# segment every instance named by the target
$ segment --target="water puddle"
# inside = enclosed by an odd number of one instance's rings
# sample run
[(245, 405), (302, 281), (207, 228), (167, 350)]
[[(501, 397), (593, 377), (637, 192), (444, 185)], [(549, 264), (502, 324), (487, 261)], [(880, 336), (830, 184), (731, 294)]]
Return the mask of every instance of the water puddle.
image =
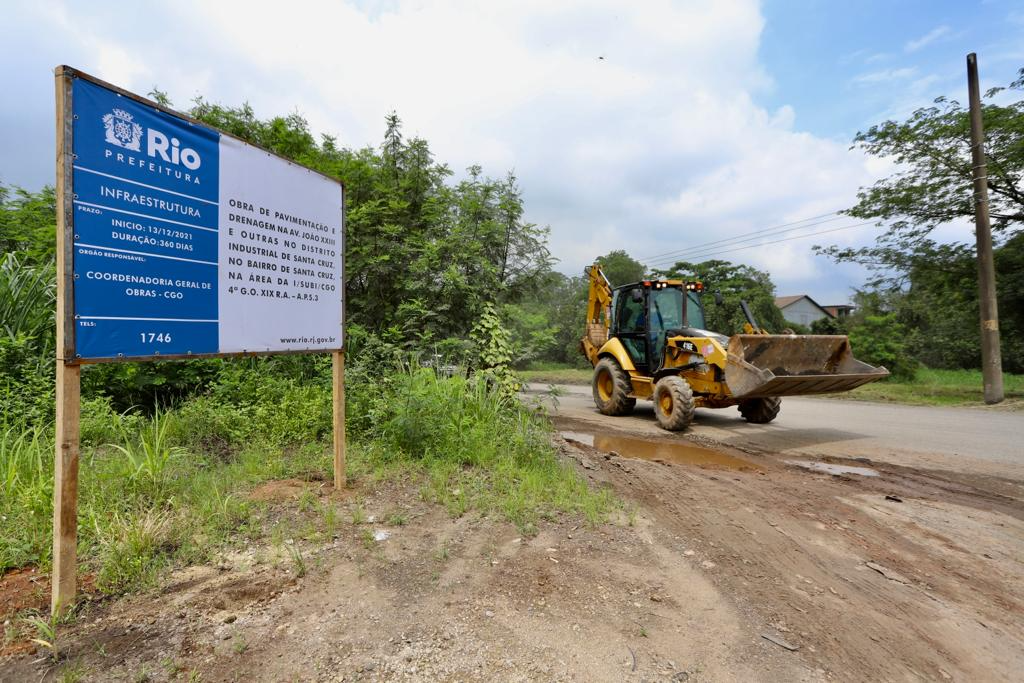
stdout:
[(594, 435), (592, 434), (572, 431), (561, 431), (560, 433), (562, 437), (568, 440), (572, 440), (590, 446), (594, 446)]
[(568, 431), (561, 431), (563, 438), (579, 442), (605, 452), (615, 452), (623, 457), (686, 465), (695, 465), (703, 468), (754, 471), (760, 470), (756, 464), (750, 461), (708, 448), (675, 440), (650, 440), (620, 435), (596, 434)]
[(787, 464), (795, 465), (804, 469), (836, 475), (846, 475), (851, 474), (869, 477), (879, 476), (878, 471), (870, 468), (835, 464), (816, 461), (786, 460)]

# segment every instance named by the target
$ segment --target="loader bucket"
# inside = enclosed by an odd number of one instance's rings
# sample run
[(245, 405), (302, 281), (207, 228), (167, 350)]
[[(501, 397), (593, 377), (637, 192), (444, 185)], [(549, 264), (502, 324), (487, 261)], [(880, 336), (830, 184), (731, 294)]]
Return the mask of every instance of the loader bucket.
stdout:
[(847, 391), (867, 383), (888, 377), (890, 373), (883, 367), (875, 367), (854, 359), (847, 336), (738, 334), (731, 337), (728, 348), (728, 360), (725, 370), (725, 379), (733, 398), (750, 398), (833, 393)]

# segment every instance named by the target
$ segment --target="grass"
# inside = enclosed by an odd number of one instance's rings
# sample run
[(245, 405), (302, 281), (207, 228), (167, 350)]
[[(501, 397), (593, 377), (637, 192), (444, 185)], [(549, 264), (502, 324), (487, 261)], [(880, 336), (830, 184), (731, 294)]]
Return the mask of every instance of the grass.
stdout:
[[(181, 430), (175, 410), (137, 421), (136, 431), (117, 430), (122, 438), (119, 444), (82, 443), (79, 489), (79, 553), (83, 571), (95, 573), (99, 590), (113, 595), (153, 585), (164, 569), (177, 563), (208, 561), (217, 550), (262, 534), (263, 509), (247, 500), (246, 490), (265, 480), (329, 472), (330, 454), (324, 443), (312, 448), (279, 449), (272, 444), (255, 442), (241, 447), (228, 463), (216, 456), (185, 449), (172, 441), (170, 434)], [(54, 444), (51, 426), (21, 432), (13, 427), (0, 433), (0, 571), (32, 564), (48, 569), (51, 558), (53, 463)], [(112, 413), (107, 418), (114, 423), (120, 418)]]
[(549, 384), (591, 385), (593, 370), (589, 368), (582, 368), (556, 363), (543, 363), (535, 362), (528, 365), (526, 369), (518, 370), (517, 373), (523, 382)]
[[(918, 371), (914, 379), (909, 381), (890, 379), (865, 385), (849, 392), (828, 396), (837, 399), (888, 402), (916, 405), (947, 406), (983, 406), (983, 384), (981, 370), (942, 370), (925, 368)], [(1024, 410), (1024, 375), (1004, 374), (1005, 407), (1016, 410)]]
[[(165, 571), (175, 566), (215, 561), (224, 551), (250, 541), (269, 540), (276, 550), (275, 561), (285, 560), (300, 576), (309, 568), (296, 547), (284, 552), (284, 536), (313, 540), (329, 539), (337, 531), (339, 510), (307, 490), (288, 513), (302, 519), (292, 524), (248, 496), (249, 490), (264, 481), (289, 478), (329, 480), (331, 475), (330, 426), (329, 385), (313, 383), (301, 389), (246, 386), (242, 395), (281, 408), (281, 396), (310, 397), (317, 420), (304, 413), (291, 422), (285, 409), (265, 423), (258, 418), (270, 410), (261, 403), (232, 403), (206, 395), (152, 415), (115, 413), (106, 401), (84, 401), (79, 489), (79, 555), (81, 571), (95, 574), (97, 588), (108, 594), (123, 594), (156, 585)], [(607, 490), (593, 490), (559, 457), (551, 442), (551, 426), (543, 416), (490, 388), (485, 380), (436, 376), (432, 370), (416, 368), (367, 385), (352, 380), (347, 477), (361, 488), (395, 476), (419, 483), (424, 499), (440, 504), (454, 516), (473, 512), (505, 518), (531, 534), (539, 521), (567, 513), (598, 522), (619, 505)], [(28, 429), (13, 427), (0, 431), (0, 571), (35, 564), (45, 571), (50, 565), (54, 443), (52, 424)], [(358, 501), (350, 510), (354, 525), (366, 524), (366, 512)], [(409, 521), (401, 510), (393, 510), (384, 520), (396, 527)], [(372, 534), (366, 529), (364, 543), (373, 547)]]
[(538, 519), (565, 513), (579, 514), (596, 523), (616, 504), (609, 491), (590, 489), (572, 468), (560, 461), (551, 441), (551, 423), (515, 400), (490, 390), (486, 382), (457, 376), (440, 378), (430, 370), (416, 369), (395, 379), (399, 407), (379, 425), (381, 439), (427, 475), (421, 493), (425, 499), (440, 503), (454, 516), (473, 510), (504, 517), (526, 532), (534, 528)]

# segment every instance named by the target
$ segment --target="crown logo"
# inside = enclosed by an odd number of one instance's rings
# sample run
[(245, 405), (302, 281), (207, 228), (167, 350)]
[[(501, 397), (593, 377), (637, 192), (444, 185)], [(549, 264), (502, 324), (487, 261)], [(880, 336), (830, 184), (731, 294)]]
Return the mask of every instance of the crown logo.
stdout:
[(140, 151), (143, 129), (141, 125), (134, 121), (134, 116), (123, 109), (116, 108), (101, 118), (105, 128), (105, 142), (136, 152)]

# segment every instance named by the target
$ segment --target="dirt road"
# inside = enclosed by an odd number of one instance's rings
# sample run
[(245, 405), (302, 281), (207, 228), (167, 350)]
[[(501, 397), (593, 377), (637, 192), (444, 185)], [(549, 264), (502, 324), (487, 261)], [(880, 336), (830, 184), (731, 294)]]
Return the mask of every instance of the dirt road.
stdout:
[[(855, 405), (860, 414), (840, 431), (826, 419), (850, 404), (787, 400), (778, 425), (748, 426), (726, 411), (701, 415), (692, 435), (661, 432), (644, 410), (627, 419), (596, 415), (586, 396), (572, 390), (561, 397), (555, 420), (559, 450), (593, 485), (612, 487), (625, 505), (606, 525), (553, 517), (529, 535), (498, 519), (469, 514), (456, 518), (422, 499), (417, 478), (362, 482), (340, 497), (321, 482), (269, 482), (251, 495), (272, 505), (270, 515), (298, 531), (316, 522), (314, 509), (335, 504), (342, 519), (332, 537), (285, 538), (274, 544), (242, 547), (207, 565), (179, 571), (158, 591), (88, 606), (60, 637), (65, 660), (55, 667), (27, 653), (0, 659), (0, 681), (54, 680), (71, 666), (83, 680), (222, 681), (1018, 681), (1024, 668), (1024, 477), (1011, 440), (999, 435), (1008, 416), (988, 411), (913, 412), (915, 424), (884, 437), (896, 408)], [(318, 505), (296, 505), (312, 491)]]
[[(649, 408), (640, 405), (635, 416), (609, 419), (596, 413), (589, 395), (578, 387), (567, 387), (558, 400), (556, 425), (600, 466), (596, 475), (639, 502), (659, 532), (684, 539), (703, 556), (701, 565), (723, 596), (759, 630), (773, 627), (802, 647), (800, 658), (839, 680), (1017, 680), (1024, 669), (1024, 504), (1024, 416), (987, 411), (928, 409), (819, 400), (786, 400), (777, 425), (747, 425), (733, 411), (699, 411), (695, 428), (685, 436), (658, 430)], [(694, 447), (696, 443), (729, 444), (707, 452)]]
[[(1024, 479), (1024, 413), (985, 409), (939, 408), (808, 398), (785, 398), (780, 416), (770, 425), (749, 425), (740, 418), (736, 409), (700, 410), (687, 435), (731, 446), (768, 452), (834, 456), (852, 458), (864, 457), (913, 466), (926, 466), (965, 472), (998, 474), (1014, 473)], [(589, 386), (559, 385), (556, 414), (595, 423), (603, 427), (660, 435), (665, 433), (656, 426), (651, 402), (639, 401), (633, 416), (610, 419), (602, 416), (595, 410)], [(530, 396), (542, 397), (548, 388), (543, 385), (530, 385)]]

